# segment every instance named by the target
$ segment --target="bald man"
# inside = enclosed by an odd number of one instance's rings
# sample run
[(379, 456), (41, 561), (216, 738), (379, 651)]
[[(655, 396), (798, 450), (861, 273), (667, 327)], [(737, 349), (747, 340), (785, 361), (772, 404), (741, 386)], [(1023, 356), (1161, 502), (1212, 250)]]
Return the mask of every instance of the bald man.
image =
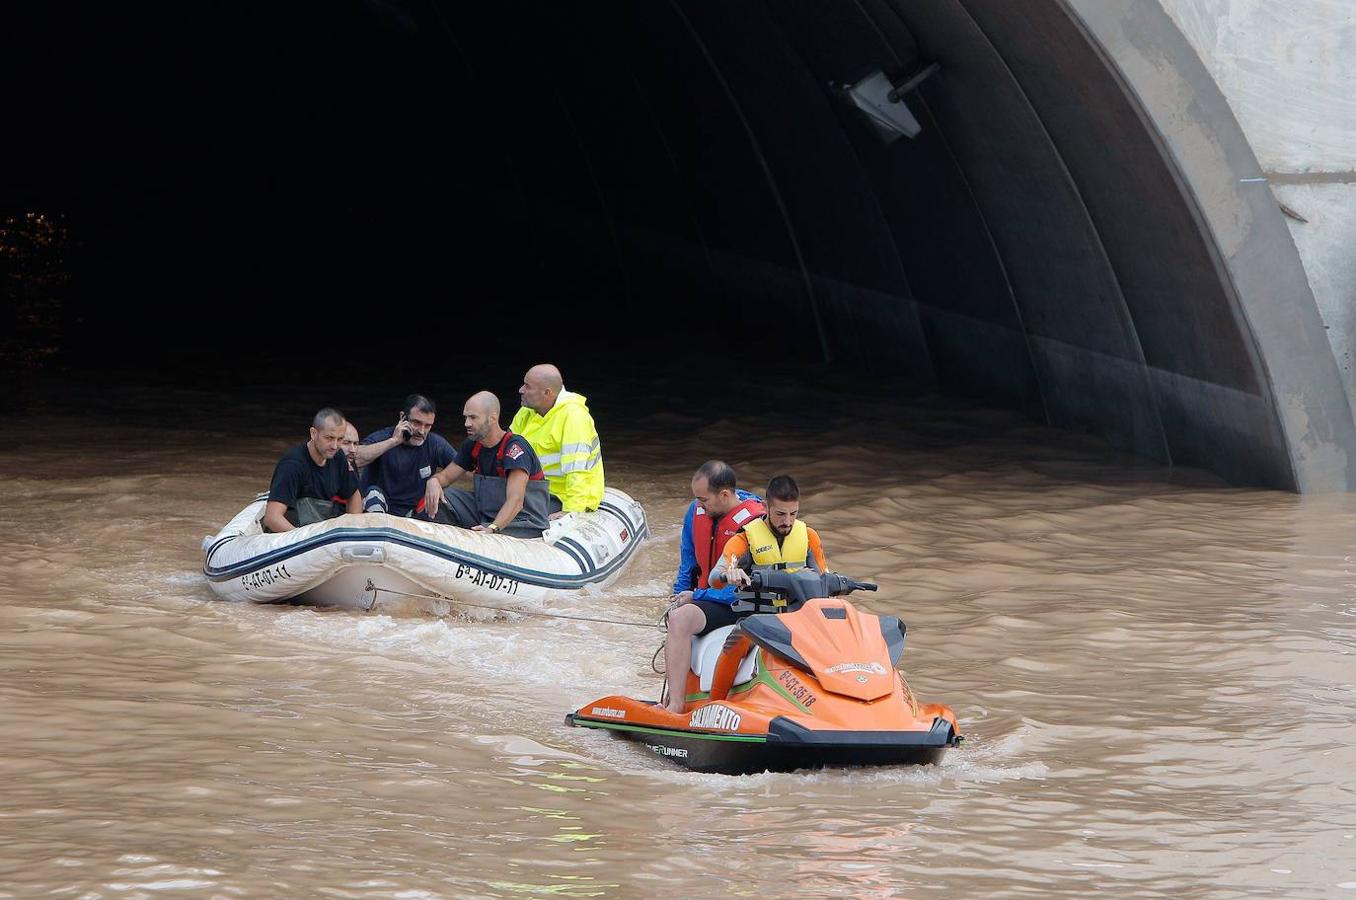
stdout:
[(567, 513), (596, 510), (602, 499), (605, 485), (599, 437), (584, 396), (565, 390), (561, 373), (554, 365), (543, 363), (529, 369), (519, 390), (522, 405), (511, 425), (511, 430), (528, 439), (540, 458), (549, 486), (552, 503), (552, 519)]
[[(431, 517), (436, 516), (441, 503), (454, 524), (475, 530), (526, 538), (539, 538), (548, 525), (549, 491), (541, 463), (531, 445), (526, 439), (502, 428), (499, 423), (500, 401), (492, 392), (482, 391), (467, 399), (463, 413), (467, 438), (451, 464), (428, 479), (424, 500), (425, 510)], [(450, 485), (468, 471), (473, 473), (473, 491), (450, 489)]]
[(344, 435), (340, 442), (340, 448), (347, 459), (350, 471), (356, 475), (359, 471), (356, 461), (356, 448), (360, 441), (360, 435), (353, 422), (346, 422)]

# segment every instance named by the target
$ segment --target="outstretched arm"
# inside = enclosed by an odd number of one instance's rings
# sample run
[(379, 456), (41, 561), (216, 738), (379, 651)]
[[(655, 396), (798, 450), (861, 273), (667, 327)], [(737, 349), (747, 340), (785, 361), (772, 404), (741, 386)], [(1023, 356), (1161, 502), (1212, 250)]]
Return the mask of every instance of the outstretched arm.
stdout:
[(408, 421), (402, 419), (398, 421), (390, 438), (368, 444), (360, 444), (355, 447), (355, 466), (359, 468), (365, 467), (394, 447), (399, 445), (406, 440), (405, 436), (413, 431)]
[(431, 518), (436, 515), (443, 497), (443, 489), (449, 486), (467, 471), (454, 463), (440, 470), (427, 480), (424, 501), (426, 514)]
[(713, 568), (708, 578), (710, 585), (718, 589), (733, 583), (737, 588), (748, 584), (748, 571), (752, 564), (752, 557), (749, 552), (747, 538), (742, 532), (729, 539), (722, 551), (721, 557)]
[[(262, 522), (266, 530), (273, 533), (281, 533), (293, 530), (295, 527), (285, 517), (287, 505), (280, 501), (268, 500)], [(359, 501), (359, 513), (361, 510), (361, 501)]]
[[(523, 507), (529, 477), (525, 470), (517, 469), (507, 472), (506, 499), (492, 522), (496, 530), (501, 530), (509, 524), (516, 517)], [(480, 526), (476, 526), (476, 530), (481, 530)]]

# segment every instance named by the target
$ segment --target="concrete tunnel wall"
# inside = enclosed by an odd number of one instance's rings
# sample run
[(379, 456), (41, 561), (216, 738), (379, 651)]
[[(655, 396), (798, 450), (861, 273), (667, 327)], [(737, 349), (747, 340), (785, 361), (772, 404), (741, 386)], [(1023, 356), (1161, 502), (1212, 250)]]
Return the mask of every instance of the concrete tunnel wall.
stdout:
[[(565, 267), (584, 267), (628, 296), (714, 297), (706, 311), (796, 340), (830, 360), (905, 373), (923, 383), (1016, 406), (1054, 425), (1093, 431), (1117, 446), (1163, 462), (1211, 468), (1233, 482), (1303, 490), (1347, 489), (1353, 484), (1356, 438), (1346, 394), (1294, 244), (1242, 131), (1214, 81), (1163, 7), (1138, 0), (796, 0), (690, 3), (666, 2), (541, 8), (531, 28), (511, 27), (503, 10), (458, 9), (443, 20), (473, 88), (457, 102), (485, 102), (488, 78), (499, 95), (536, 91), (543, 103), (497, 144), (525, 201), (503, 218)], [(836, 91), (877, 69), (904, 76), (934, 61), (942, 68), (907, 100), (924, 129), (917, 139), (885, 144)], [(502, 62), (525, 38), (550, 72), (505, 72)], [(525, 152), (545, 131), (567, 134), (573, 153)]]
[[(137, 335), (100, 293), (118, 285), (174, 301), (180, 334), (200, 337), (202, 351), (257, 344), (257, 313), (281, 331), (305, 327), (311, 314), (296, 298), (322, 296), (362, 317), (378, 298), (399, 297), (419, 321), (500, 299), (541, 327), (514, 332), (514, 352), (534, 354), (565, 346), (575, 359), (671, 353), (707, 382), (720, 376), (722, 352), (743, 338), (751, 361), (770, 343), (843, 368), (905, 374), (919, 384), (1015, 407), (1057, 426), (1085, 430), (1162, 463), (1207, 467), (1236, 482), (1310, 491), (1351, 487), (1356, 433), (1339, 369), (1293, 240), (1249, 142), (1215, 79), (1161, 4), (1147, 0), (659, 0), (600, 3), (452, 4), (442, 0), (362, 0), (352, 5), (147, 7), (91, 13), (74, 33), (59, 12), (21, 28), (19, 131), (8, 193), (77, 212), (89, 244), (86, 351)], [(886, 144), (840, 89), (880, 69), (899, 80), (933, 62), (941, 68), (905, 101), (923, 126), (918, 137)], [(1163, 0), (1200, 43), (1201, 21), (1227, 11), (1214, 0)], [(661, 326), (635, 321), (640, 308), (659, 314)]]
[(1350, 251), (1356, 244), (1356, 4), (1338, 0), (1291, 0), (1283, 4), (1260, 0), (1160, 0), (1219, 86), (1243, 130), (1279, 203), (1285, 204), (1286, 221), (1302, 260), (1351, 402), (1356, 400), (1356, 254)]

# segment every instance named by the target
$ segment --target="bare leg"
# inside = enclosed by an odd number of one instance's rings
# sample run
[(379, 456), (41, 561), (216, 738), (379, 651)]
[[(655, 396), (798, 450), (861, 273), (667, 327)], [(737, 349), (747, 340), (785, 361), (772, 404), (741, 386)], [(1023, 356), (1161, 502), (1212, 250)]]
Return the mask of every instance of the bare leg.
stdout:
[(687, 676), (691, 662), (691, 638), (706, 626), (706, 618), (701, 609), (690, 602), (674, 609), (668, 616), (668, 630), (665, 648), (665, 667), (668, 690), (667, 710), (681, 714), (686, 706), (685, 695)]

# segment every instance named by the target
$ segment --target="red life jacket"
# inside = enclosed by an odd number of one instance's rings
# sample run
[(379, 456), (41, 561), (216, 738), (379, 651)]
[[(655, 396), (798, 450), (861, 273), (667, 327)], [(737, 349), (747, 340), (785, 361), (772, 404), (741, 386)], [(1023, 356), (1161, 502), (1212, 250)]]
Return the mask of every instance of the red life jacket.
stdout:
[(693, 547), (700, 570), (698, 588), (709, 588), (709, 573), (719, 560), (726, 543), (748, 522), (766, 512), (763, 502), (753, 497), (735, 506), (716, 524), (700, 505), (694, 512), (692, 527)]
[[(509, 439), (514, 436), (511, 431), (506, 430), (498, 446), (496, 457), (496, 476), (502, 478), (506, 477), (506, 471), (503, 465), (503, 459)], [(471, 454), (474, 465), (479, 469), (479, 455), (484, 446), (478, 440), (473, 446)], [(537, 473), (529, 475), (529, 481), (539, 481), (544, 479), (544, 474), (539, 461)]]

